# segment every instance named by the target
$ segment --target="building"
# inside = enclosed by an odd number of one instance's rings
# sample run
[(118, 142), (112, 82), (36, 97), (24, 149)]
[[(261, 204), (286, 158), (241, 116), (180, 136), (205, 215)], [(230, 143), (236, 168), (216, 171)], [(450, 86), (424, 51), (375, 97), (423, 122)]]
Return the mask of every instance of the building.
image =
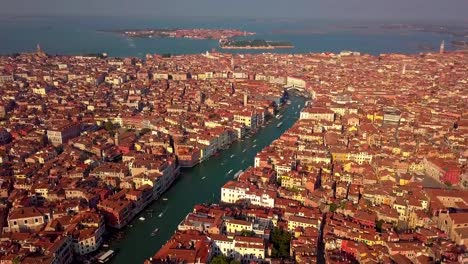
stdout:
[(208, 236), (197, 231), (186, 231), (184, 232), (178, 231), (154, 256), (145, 262), (145, 264), (158, 263), (183, 263), (192, 264), (199, 263), (208, 264), (213, 256), (213, 241)]
[(81, 131), (81, 125), (78, 123), (69, 123), (68, 121), (66, 122), (50, 126), (48, 130), (47, 131), (47, 137), (50, 143), (55, 146), (59, 146), (69, 141), (68, 140), (73, 138), (79, 136)]
[(77, 215), (73, 218), (72, 223), (66, 230), (71, 234), (72, 238), (74, 252), (77, 254), (82, 255), (88, 254), (95, 251), (99, 249), (102, 244), (103, 240), (103, 235), (105, 231), (105, 225), (103, 216), (98, 213), (94, 212), (82, 212)]
[(276, 192), (262, 189), (260, 189), (254, 185), (250, 185), (245, 183), (233, 181), (229, 181), (222, 187), (221, 192), (221, 202), (226, 203), (235, 203), (243, 201), (249, 202), (250, 204), (265, 207), (273, 208), (274, 206), (276, 196)]
[(335, 113), (331, 110), (327, 108), (319, 107), (308, 107), (304, 109), (303, 109), (300, 114), (300, 119), (313, 120), (320, 120), (329, 121), (333, 122), (335, 117)]
[(40, 208), (34, 207), (24, 207), (20, 208), (15, 208), (11, 210), (9, 214), (7, 219), (8, 223), (8, 227), (3, 228), (5, 232), (25, 232), (38, 231), (46, 224), (50, 221), (51, 217), (51, 212), (47, 209)]

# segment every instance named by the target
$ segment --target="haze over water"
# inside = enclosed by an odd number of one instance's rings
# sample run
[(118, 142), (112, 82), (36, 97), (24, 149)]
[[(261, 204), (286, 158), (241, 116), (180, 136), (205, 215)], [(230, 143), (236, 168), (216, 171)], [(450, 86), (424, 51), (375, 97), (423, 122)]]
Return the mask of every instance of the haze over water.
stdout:
[(343, 50), (353, 50), (376, 55), (382, 53), (415, 53), (423, 51), (421, 46), (437, 49), (441, 41), (445, 40), (447, 49), (451, 48), (450, 41), (454, 38), (447, 34), (382, 29), (379, 25), (396, 23), (391, 21), (377, 21), (306, 19), (284, 19), (262, 18), (258, 19), (240, 18), (216, 18), (186, 17), (182, 18), (154, 17), (113, 17), (79, 16), (5, 16), (0, 19), (0, 54), (9, 54), (34, 50), (37, 43), (49, 54), (79, 54), (107, 52), (111, 56), (123, 57), (128, 56), (135, 56), (142, 57), (148, 53), (155, 53), (188, 54), (209, 51), (214, 48), (219, 50), (217, 40), (203, 40), (156, 38), (130, 38), (114, 33), (104, 31), (127, 29), (162, 28), (233, 28), (256, 32), (255, 38), (269, 40), (290, 41), (296, 48), (270, 51), (254, 50), (223, 50), (223, 52), (257, 53), (266, 52), (293, 53), (324, 52), (339, 52)]

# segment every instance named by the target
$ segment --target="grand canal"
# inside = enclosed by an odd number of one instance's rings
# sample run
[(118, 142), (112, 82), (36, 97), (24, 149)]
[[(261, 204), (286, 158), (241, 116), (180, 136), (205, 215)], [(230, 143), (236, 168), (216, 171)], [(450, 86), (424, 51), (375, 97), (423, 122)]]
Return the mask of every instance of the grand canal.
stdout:
[[(192, 209), (195, 204), (202, 203), (218, 203), (220, 196), (220, 189), (223, 184), (232, 178), (237, 171), (246, 169), (254, 164), (254, 157), (258, 152), (282, 134), (296, 122), (299, 117), (301, 108), (305, 105), (306, 99), (290, 93), (291, 105), (286, 105), (281, 120), (274, 119), (263, 128), (254, 136), (235, 143), (226, 150), (193, 168), (183, 170), (182, 174), (172, 187), (164, 194), (162, 198), (152, 204), (148, 208), (135, 218), (133, 222), (121, 232), (121, 239), (112, 241), (110, 247), (119, 251), (111, 263), (117, 264), (141, 263), (153, 255), (172, 235), (180, 222)], [(150, 234), (155, 228), (159, 228), (159, 232), (153, 238)], [(142, 215), (146, 221), (138, 220)], [(283, 122), (281, 126), (277, 127), (279, 122)]]

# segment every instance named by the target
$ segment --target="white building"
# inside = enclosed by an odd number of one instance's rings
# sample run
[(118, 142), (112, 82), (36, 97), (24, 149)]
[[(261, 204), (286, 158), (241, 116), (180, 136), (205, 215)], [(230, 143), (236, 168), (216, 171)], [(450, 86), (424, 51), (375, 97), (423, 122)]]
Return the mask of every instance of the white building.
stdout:
[(229, 181), (222, 187), (221, 192), (221, 202), (226, 203), (236, 203), (239, 201), (244, 200), (248, 201), (253, 205), (272, 208), (274, 207), (275, 200), (276, 194), (274, 191), (259, 189), (256, 186), (234, 181)]

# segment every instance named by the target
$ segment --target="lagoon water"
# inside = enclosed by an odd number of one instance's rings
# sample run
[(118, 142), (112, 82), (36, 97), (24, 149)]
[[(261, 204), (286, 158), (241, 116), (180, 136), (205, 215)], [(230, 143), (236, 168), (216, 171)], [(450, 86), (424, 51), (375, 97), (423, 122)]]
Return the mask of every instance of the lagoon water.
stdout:
[[(103, 32), (112, 30), (154, 28), (234, 28), (257, 32), (256, 38), (291, 42), (296, 48), (273, 51), (284, 53), (332, 52), (339, 52), (343, 50), (350, 50), (373, 54), (396, 52), (401, 53), (415, 53), (421, 51), (421, 46), (437, 49), (441, 41), (445, 40), (449, 49), (452, 36), (426, 32), (409, 32), (402, 30), (386, 30), (378, 27), (384, 23), (391, 23), (386, 21), (376, 22), (282, 19), (212, 18), (190, 18), (124, 17), (71, 17), (7, 16), (0, 18), (0, 54), (9, 54), (34, 50), (38, 42), (48, 54), (80, 54), (105, 52), (112, 56), (122, 57), (127, 56), (143, 57), (148, 53), (169, 53), (174, 54), (201, 53), (218, 47), (217, 40), (202, 40), (155, 38), (129, 38), (115, 33)], [(250, 51), (242, 50), (238, 51), (226, 50), (224, 52), (247, 52), (256, 53), (265, 52), (260, 50)]]

